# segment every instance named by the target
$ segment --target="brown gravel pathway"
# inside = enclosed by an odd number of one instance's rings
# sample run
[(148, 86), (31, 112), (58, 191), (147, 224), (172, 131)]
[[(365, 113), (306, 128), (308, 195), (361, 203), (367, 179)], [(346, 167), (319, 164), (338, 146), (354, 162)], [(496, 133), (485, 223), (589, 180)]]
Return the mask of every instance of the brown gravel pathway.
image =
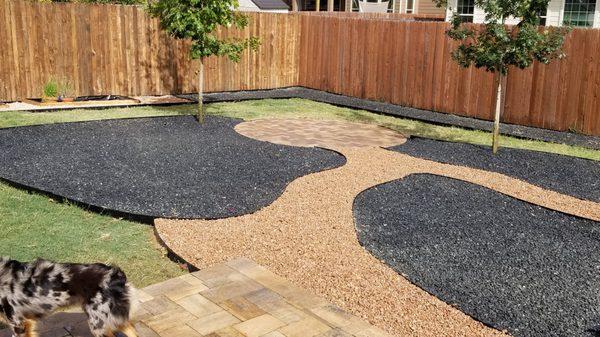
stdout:
[(345, 309), (398, 336), (499, 336), (505, 334), (485, 326), (456, 309), (423, 291), (364, 250), (357, 240), (352, 210), (354, 198), (362, 191), (376, 185), (417, 173), (431, 173), (467, 181), (487, 187), (516, 198), (574, 215), (600, 221), (600, 204), (581, 200), (546, 190), (500, 174), (428, 161), (374, 147), (348, 147), (326, 146), (342, 153), (347, 159), (347, 164), (339, 168), (302, 177), (291, 183), (281, 197), (269, 206), (253, 214), (228, 219), (191, 221), (156, 219), (156, 231), (165, 243), (180, 256), (200, 268), (243, 256), (253, 260), (300, 286), (313, 291)]

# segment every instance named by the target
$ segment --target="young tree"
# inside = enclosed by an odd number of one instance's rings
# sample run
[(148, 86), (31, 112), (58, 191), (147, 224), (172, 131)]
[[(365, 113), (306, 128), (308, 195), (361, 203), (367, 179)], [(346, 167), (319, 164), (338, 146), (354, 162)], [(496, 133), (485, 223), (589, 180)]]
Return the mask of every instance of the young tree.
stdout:
[(148, 10), (151, 15), (160, 19), (161, 28), (174, 37), (180, 39), (191, 39), (191, 55), (192, 59), (199, 59), (198, 84), (198, 111), (197, 115), (199, 122), (203, 123), (204, 119), (203, 94), (204, 82), (204, 60), (210, 56), (227, 56), (232, 62), (239, 62), (242, 52), (249, 47), (255, 51), (260, 43), (256, 37), (246, 39), (220, 39), (216, 34), (219, 27), (229, 28), (233, 26), (240, 30), (248, 26), (248, 19), (246, 15), (236, 11), (239, 5), (237, 0), (158, 0), (149, 3)]
[[(451, 27), (447, 32), (449, 37), (461, 43), (452, 55), (454, 60), (464, 67), (474, 66), (495, 73), (497, 90), (493, 137), (493, 153), (497, 152), (499, 144), (499, 134), (500, 120), (504, 107), (502, 98), (508, 72), (511, 65), (523, 69), (532, 65), (535, 60), (548, 65), (552, 59), (563, 58), (562, 45), (569, 28), (561, 27), (544, 28), (540, 27), (540, 14), (546, 12), (549, 0), (475, 0), (475, 5), (485, 11), (486, 15), (484, 24), (480, 26), (464, 23), (461, 17), (455, 12), (452, 20)], [(438, 6), (448, 7), (446, 0), (435, 0)], [(508, 18), (514, 19), (519, 22), (515, 25), (505, 25)]]

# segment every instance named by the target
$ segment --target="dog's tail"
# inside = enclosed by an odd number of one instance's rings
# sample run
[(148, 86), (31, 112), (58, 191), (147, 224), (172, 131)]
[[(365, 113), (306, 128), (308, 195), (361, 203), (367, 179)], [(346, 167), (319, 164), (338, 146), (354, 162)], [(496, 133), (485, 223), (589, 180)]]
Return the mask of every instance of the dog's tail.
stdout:
[(129, 304), (129, 315), (127, 319), (132, 320), (135, 314), (138, 310), (140, 304), (137, 290), (131, 283), (127, 282), (125, 287), (128, 298)]
[[(131, 322), (132, 319), (139, 306), (139, 301), (137, 295), (137, 289), (129, 282), (127, 280), (125, 273), (119, 268), (114, 267), (108, 287), (113, 292), (112, 297), (115, 301), (115, 302), (111, 309), (114, 318), (118, 320), (116, 325), (113, 329), (120, 332), (128, 337), (136, 337), (135, 330)], [(119, 334), (114, 335), (119, 337)]]
[(119, 267), (113, 267), (112, 274), (108, 283), (108, 288), (111, 293), (111, 298), (115, 301), (111, 309), (113, 316), (119, 317), (126, 321), (129, 321), (138, 308), (139, 304), (137, 296), (137, 289), (129, 282), (128, 282), (125, 274)]

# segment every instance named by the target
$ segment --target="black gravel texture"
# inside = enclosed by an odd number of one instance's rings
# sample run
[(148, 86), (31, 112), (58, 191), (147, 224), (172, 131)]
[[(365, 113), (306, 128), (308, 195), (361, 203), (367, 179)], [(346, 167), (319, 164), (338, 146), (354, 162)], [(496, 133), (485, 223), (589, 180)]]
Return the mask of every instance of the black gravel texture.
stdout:
[(500, 173), (517, 178), (546, 189), (583, 199), (600, 202), (600, 162), (572, 157), (535, 151), (505, 148), (500, 148), (497, 155), (493, 155), (490, 147), (480, 146), (470, 144), (446, 142), (413, 137), (404, 144), (389, 148), (395, 151), (416, 157), (427, 159), (439, 162), (471, 167)]
[[(303, 87), (291, 87), (279, 89), (231, 92), (210, 93), (203, 96), (206, 103), (216, 102), (237, 101), (271, 98), (302, 98), (349, 108), (366, 110), (377, 113), (422, 121), (442, 125), (457, 126), (470, 129), (489, 131), (493, 130), (493, 122), (450, 114), (426, 110), (411, 108), (383, 102), (379, 102), (331, 93)], [(532, 139), (578, 146), (600, 150), (600, 137), (586, 135), (511, 124), (502, 124), (501, 133), (519, 138)], [(180, 95), (191, 100), (197, 101), (197, 95)]]
[(534, 337), (565, 336), (595, 336), (590, 330), (600, 324), (600, 223), (571, 216), (517, 200), (477, 185), (439, 176), (419, 174), (378, 186), (363, 192), (355, 199), (354, 212), (359, 240), (366, 249), (421, 288), (478, 320), (497, 329), (507, 329), (513, 336)]
[(0, 129), (0, 177), (11, 183), (32, 188), (98, 208), (141, 217), (192, 218), (212, 219), (248, 214), (268, 205), (281, 195), (288, 183), (303, 175), (340, 166), (345, 163), (345, 158), (338, 153), (322, 149), (284, 146), (255, 140), (239, 135), (233, 128), (240, 120), (210, 116), (202, 126), (192, 116), (180, 116), (61, 124)]

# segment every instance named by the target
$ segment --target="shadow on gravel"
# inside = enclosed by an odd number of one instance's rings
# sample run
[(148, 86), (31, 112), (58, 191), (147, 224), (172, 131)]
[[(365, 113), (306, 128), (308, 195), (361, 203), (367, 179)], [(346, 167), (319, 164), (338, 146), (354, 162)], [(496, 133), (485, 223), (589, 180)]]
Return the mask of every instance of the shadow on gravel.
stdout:
[(367, 250), (423, 289), (480, 321), (501, 330), (505, 329), (515, 336), (532, 337), (565, 336), (594, 336), (592, 329), (600, 325), (600, 223), (571, 216), (517, 200), (477, 185), (444, 177), (420, 174), (374, 187), (361, 193), (355, 200), (354, 213), (359, 240)]
[(546, 189), (583, 199), (600, 202), (600, 162), (578, 158), (541, 152), (507, 148), (501, 148), (497, 155), (492, 155), (491, 148), (471, 144), (447, 142), (421, 138), (411, 138), (405, 144), (389, 148), (395, 151), (416, 157), (449, 164), (464, 166), (496, 172), (517, 178)]
[(241, 121), (222, 117), (207, 117), (205, 125), (198, 124), (192, 116), (177, 116), (48, 125), (0, 129), (0, 177), (12, 183), (32, 188), (98, 208), (135, 216), (175, 218), (223, 218), (252, 213), (276, 200), (290, 182), (304, 175), (340, 166), (345, 163), (345, 158), (335, 152), (321, 149), (292, 147), (257, 141), (241, 136), (232, 128)]

